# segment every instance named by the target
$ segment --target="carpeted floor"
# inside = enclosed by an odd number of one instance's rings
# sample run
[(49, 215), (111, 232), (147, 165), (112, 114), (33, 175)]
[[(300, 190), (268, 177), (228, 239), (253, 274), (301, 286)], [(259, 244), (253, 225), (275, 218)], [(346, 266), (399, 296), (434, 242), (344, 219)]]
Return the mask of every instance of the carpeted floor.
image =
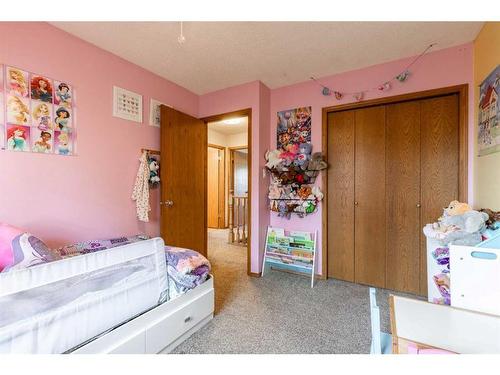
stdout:
[[(216, 296), (215, 317), (210, 323), (192, 336), (172, 352), (178, 354), (227, 353), (368, 353), (371, 341), (368, 287), (331, 279), (318, 281), (312, 290), (308, 278), (278, 271), (271, 271), (262, 278), (250, 277), (246, 275), (246, 248), (227, 244), (227, 232), (223, 230), (209, 230), (209, 256), (213, 269)], [(377, 300), (381, 310), (381, 322), (382, 330), (389, 332), (388, 290), (378, 290)]]

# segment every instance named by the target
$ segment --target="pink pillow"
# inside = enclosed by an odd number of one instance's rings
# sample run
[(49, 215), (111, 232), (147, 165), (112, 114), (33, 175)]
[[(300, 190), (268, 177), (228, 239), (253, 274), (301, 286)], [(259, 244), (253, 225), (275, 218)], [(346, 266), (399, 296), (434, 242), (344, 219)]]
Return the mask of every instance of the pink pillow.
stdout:
[(15, 268), (25, 268), (37, 264), (55, 260), (61, 258), (52, 252), (41, 240), (30, 234), (18, 228), (0, 222), (0, 273)]

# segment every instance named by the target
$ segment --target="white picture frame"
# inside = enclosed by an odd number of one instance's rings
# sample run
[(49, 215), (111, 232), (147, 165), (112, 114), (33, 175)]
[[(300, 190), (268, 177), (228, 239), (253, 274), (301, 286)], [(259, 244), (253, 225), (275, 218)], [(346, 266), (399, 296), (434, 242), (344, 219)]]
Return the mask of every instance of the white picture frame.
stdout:
[(161, 105), (165, 105), (172, 108), (170, 105), (166, 104), (155, 99), (151, 98), (150, 101), (149, 122), (149, 126), (160, 127), (161, 125), (161, 108), (160, 110)]
[(113, 86), (113, 116), (119, 118), (135, 122), (142, 123), (143, 121), (143, 104), (142, 95), (138, 94), (116, 86)]

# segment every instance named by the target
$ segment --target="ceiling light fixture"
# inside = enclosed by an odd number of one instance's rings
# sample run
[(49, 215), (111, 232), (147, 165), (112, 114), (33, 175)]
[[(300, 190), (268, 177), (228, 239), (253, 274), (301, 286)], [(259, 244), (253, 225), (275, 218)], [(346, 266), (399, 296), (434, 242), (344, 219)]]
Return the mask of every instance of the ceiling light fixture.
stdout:
[(181, 20), (180, 25), (180, 34), (178, 38), (178, 43), (182, 45), (183, 44), (185, 43), (186, 39), (183, 33), (183, 23)]
[(242, 121), (241, 120), (240, 118), (232, 118), (234, 119), (223, 120), (223, 123), (229, 125), (233, 125), (238, 124)]

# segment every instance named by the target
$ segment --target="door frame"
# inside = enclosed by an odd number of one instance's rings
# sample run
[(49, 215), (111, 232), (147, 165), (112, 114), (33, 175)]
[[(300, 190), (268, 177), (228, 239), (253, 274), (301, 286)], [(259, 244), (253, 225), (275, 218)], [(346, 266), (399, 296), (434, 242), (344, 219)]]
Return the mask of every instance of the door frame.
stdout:
[[(448, 95), (453, 94), (458, 94), (459, 108), (459, 171), (458, 175), (459, 185), (459, 201), (466, 201), (468, 196), (468, 88), (468, 84), (463, 84), (446, 87), (375, 99), (360, 102), (344, 104), (336, 106), (324, 107), (322, 110), (322, 148), (323, 154), (326, 160), (328, 159), (328, 114), (346, 110), (357, 109), (380, 105), (384, 105)], [(328, 255), (328, 235), (327, 231), (328, 215), (328, 173), (322, 173), (322, 180), (324, 196), (322, 214), (322, 279), (328, 279), (327, 269)]]
[[(227, 161), (226, 159), (227, 155), (226, 151), (226, 147), (215, 144), (208, 143), (208, 148), (212, 148), (217, 149), (223, 152), (224, 157), (223, 166), (223, 176), (222, 195), (223, 197), (222, 202), (222, 206), (221, 204), (220, 189), (221, 191), (220, 184), (220, 177), (219, 175), (218, 198), (219, 202), (218, 213), (218, 225), (217, 229), (222, 229), (226, 228), (226, 187), (227, 183), (226, 178), (226, 165)], [(221, 215), (220, 217), (221, 209), (223, 214), (222, 218), (223, 222), (221, 227)], [(207, 179), (208, 177), (208, 154), (207, 156)], [(220, 172), (220, 163), (217, 171)], [(207, 195), (208, 193), (208, 183), (207, 185)], [(208, 213), (208, 204), (207, 206), (207, 215)]]
[[(252, 188), (251, 190), (252, 182), (251, 176), (252, 168), (252, 108), (246, 108), (244, 109), (238, 110), (201, 118), (205, 123), (206, 130), (208, 135), (208, 123), (230, 119), (236, 117), (247, 117), (248, 121), (247, 132), (248, 163), (248, 230), (247, 253), (247, 275), (252, 276), (251, 269), (251, 232), (252, 234), (251, 225), (252, 221), (251, 219), (252, 213), (251, 215)], [(208, 147), (206, 151), (208, 153)]]

